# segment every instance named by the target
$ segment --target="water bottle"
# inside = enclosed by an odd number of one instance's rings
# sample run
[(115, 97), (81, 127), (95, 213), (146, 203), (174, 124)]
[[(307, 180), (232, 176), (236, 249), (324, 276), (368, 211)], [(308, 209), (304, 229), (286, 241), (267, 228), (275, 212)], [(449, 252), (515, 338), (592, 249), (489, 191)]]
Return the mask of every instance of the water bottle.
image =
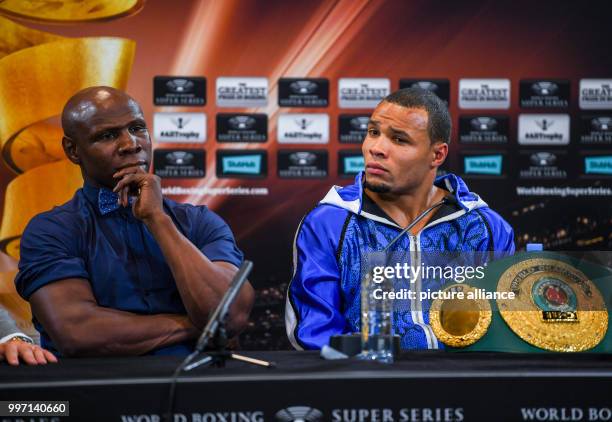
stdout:
[(362, 351), (358, 356), (359, 359), (377, 361), (385, 363), (393, 363), (393, 328), (392, 324), (393, 304), (393, 300), (383, 297), (383, 292), (389, 292), (393, 291), (393, 280), (383, 279), (383, 281), (375, 280), (372, 271), (363, 271), (361, 286), (361, 329)]

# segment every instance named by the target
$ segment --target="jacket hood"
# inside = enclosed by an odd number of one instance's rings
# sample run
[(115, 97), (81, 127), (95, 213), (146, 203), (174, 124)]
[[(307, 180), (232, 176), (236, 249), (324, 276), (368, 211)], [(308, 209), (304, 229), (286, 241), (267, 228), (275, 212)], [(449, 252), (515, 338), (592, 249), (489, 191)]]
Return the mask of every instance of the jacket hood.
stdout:
[[(333, 186), (319, 203), (337, 206), (357, 215), (362, 215), (368, 218), (375, 217), (369, 214), (365, 215), (362, 210), (363, 202), (363, 181), (364, 172), (362, 171), (356, 176), (353, 184), (343, 187), (337, 186)], [(434, 185), (451, 193), (456, 200), (457, 204), (461, 207), (463, 212), (457, 214), (457, 217), (475, 209), (488, 207), (487, 203), (482, 200), (476, 193), (470, 191), (465, 182), (458, 176), (451, 173), (435, 178)], [(389, 223), (386, 219), (384, 222)], [(372, 218), (377, 220), (380, 218)]]

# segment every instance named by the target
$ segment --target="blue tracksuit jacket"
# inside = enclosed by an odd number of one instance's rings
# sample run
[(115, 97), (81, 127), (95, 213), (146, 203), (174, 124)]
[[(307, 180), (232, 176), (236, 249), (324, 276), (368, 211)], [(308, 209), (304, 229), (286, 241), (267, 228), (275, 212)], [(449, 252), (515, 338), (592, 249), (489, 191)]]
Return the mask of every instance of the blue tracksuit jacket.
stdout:
[[(315, 208), (304, 217), (297, 230), (294, 242), (293, 276), (288, 288), (285, 319), (287, 334), (293, 346), (298, 349), (317, 349), (328, 343), (330, 336), (360, 331), (360, 294), (361, 264), (364, 254), (381, 251), (403, 230), (385, 214), (363, 191), (361, 172), (352, 185), (344, 187), (334, 186)], [(454, 252), (493, 251), (493, 258), (514, 253), (514, 237), (512, 228), (477, 195), (469, 191), (464, 181), (456, 175), (448, 174), (436, 179), (435, 185), (450, 192), (456, 198), (456, 203), (445, 205), (436, 212), (424, 228), (416, 236), (406, 235), (393, 245), (393, 250), (409, 251), (413, 253), (445, 251)], [(400, 334), (402, 349), (433, 349), (444, 347), (435, 337), (429, 323), (429, 303), (423, 302), (419, 306), (409, 303), (402, 304), (403, 310), (394, 310), (393, 322), (395, 334)], [(440, 285), (424, 285), (424, 281), (417, 280), (414, 289), (438, 289)]]

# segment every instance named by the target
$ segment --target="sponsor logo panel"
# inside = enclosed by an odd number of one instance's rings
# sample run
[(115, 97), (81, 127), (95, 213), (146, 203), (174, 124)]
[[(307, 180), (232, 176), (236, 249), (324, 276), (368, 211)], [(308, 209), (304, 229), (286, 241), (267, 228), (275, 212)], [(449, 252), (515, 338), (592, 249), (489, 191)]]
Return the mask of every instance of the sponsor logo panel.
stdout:
[(484, 154), (482, 153), (477, 153), (465, 152), (461, 154), (463, 169), (463, 173), (466, 177), (489, 178), (489, 177), (496, 178), (503, 176), (506, 174), (505, 154), (493, 152)]
[(462, 109), (508, 109), (510, 106), (510, 79), (460, 79), (459, 84), (459, 107)]
[(589, 153), (583, 154), (583, 172), (582, 176), (585, 178), (607, 178), (612, 177), (612, 155), (609, 150), (604, 152), (596, 153)]
[(523, 108), (550, 108), (561, 109), (568, 108), (570, 96), (570, 84), (568, 80), (531, 79), (520, 80), (519, 95), (520, 106)]
[(339, 141), (342, 143), (362, 143), (367, 134), (367, 128), (369, 120), (369, 115), (361, 114), (347, 114), (345, 115), (340, 115), (338, 125)]
[(448, 79), (413, 79), (401, 78), (399, 84), (399, 89), (408, 88), (415, 88), (415, 87), (431, 91), (435, 94), (441, 99), (448, 105), (450, 102), (450, 84)]
[(509, 117), (505, 115), (461, 115), (459, 121), (459, 139), (461, 143), (472, 144), (507, 144), (509, 136)]
[(568, 145), (570, 141), (570, 117), (566, 114), (519, 114), (518, 137), (518, 143), (521, 145)]
[(322, 78), (281, 78), (279, 81), (279, 91), (278, 105), (282, 107), (327, 107), (329, 103), (329, 80)]
[(325, 150), (280, 150), (278, 153), (277, 168), (278, 166), (278, 177), (283, 178), (310, 179), (324, 178), (328, 176), (328, 152)]
[(612, 110), (612, 79), (581, 79), (579, 83), (579, 105), (580, 109), (589, 110)]
[(164, 113), (160, 112), (154, 114), (154, 136), (157, 141), (166, 142), (191, 143), (202, 143), (206, 141), (207, 130), (206, 115), (203, 113)]
[(338, 154), (338, 173), (340, 177), (353, 177), (357, 174), (365, 169), (365, 163), (364, 158), (360, 150), (341, 151)]
[(585, 115), (580, 117), (580, 127), (579, 140), (582, 145), (612, 145), (612, 114), (609, 115)]
[(206, 103), (206, 78), (202, 77), (180, 76), (155, 76), (153, 81), (154, 105), (161, 106), (204, 106)]
[(390, 94), (390, 80), (385, 78), (340, 78), (338, 85), (338, 102), (340, 108), (353, 108), (360, 109), (360, 108), (373, 109), (386, 96)]
[(216, 102), (218, 107), (258, 107), (267, 105), (268, 91), (268, 79), (261, 77), (219, 77), (216, 81)]
[(570, 172), (566, 151), (520, 151), (518, 159), (518, 175), (520, 179), (567, 179)]
[(193, 149), (154, 149), (154, 160), (153, 164), (154, 172), (157, 176), (164, 178), (203, 178), (205, 175), (205, 151)]
[(218, 142), (266, 142), (268, 133), (267, 114), (250, 114), (246, 113), (242, 114), (220, 113), (216, 117), (216, 137)]
[(326, 114), (299, 114), (294, 113), (290, 114), (283, 114), (279, 115), (277, 127), (277, 139), (280, 144), (327, 144), (329, 141), (329, 116)]
[(267, 152), (264, 150), (217, 150), (216, 157), (216, 174), (218, 178), (262, 178), (267, 176)]

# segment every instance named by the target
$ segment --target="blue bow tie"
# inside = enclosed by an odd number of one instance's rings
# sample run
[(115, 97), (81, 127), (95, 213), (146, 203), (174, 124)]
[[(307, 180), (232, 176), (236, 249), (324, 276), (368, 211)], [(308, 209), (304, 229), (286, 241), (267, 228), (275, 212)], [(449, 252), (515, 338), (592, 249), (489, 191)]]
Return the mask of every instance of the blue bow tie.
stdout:
[[(98, 195), (98, 204), (99, 210), (102, 215), (105, 215), (116, 210), (120, 209), (120, 205), (118, 202), (120, 196), (116, 193), (104, 188), (100, 188)], [(133, 201), (133, 198), (130, 196), (129, 201), (130, 205)]]

